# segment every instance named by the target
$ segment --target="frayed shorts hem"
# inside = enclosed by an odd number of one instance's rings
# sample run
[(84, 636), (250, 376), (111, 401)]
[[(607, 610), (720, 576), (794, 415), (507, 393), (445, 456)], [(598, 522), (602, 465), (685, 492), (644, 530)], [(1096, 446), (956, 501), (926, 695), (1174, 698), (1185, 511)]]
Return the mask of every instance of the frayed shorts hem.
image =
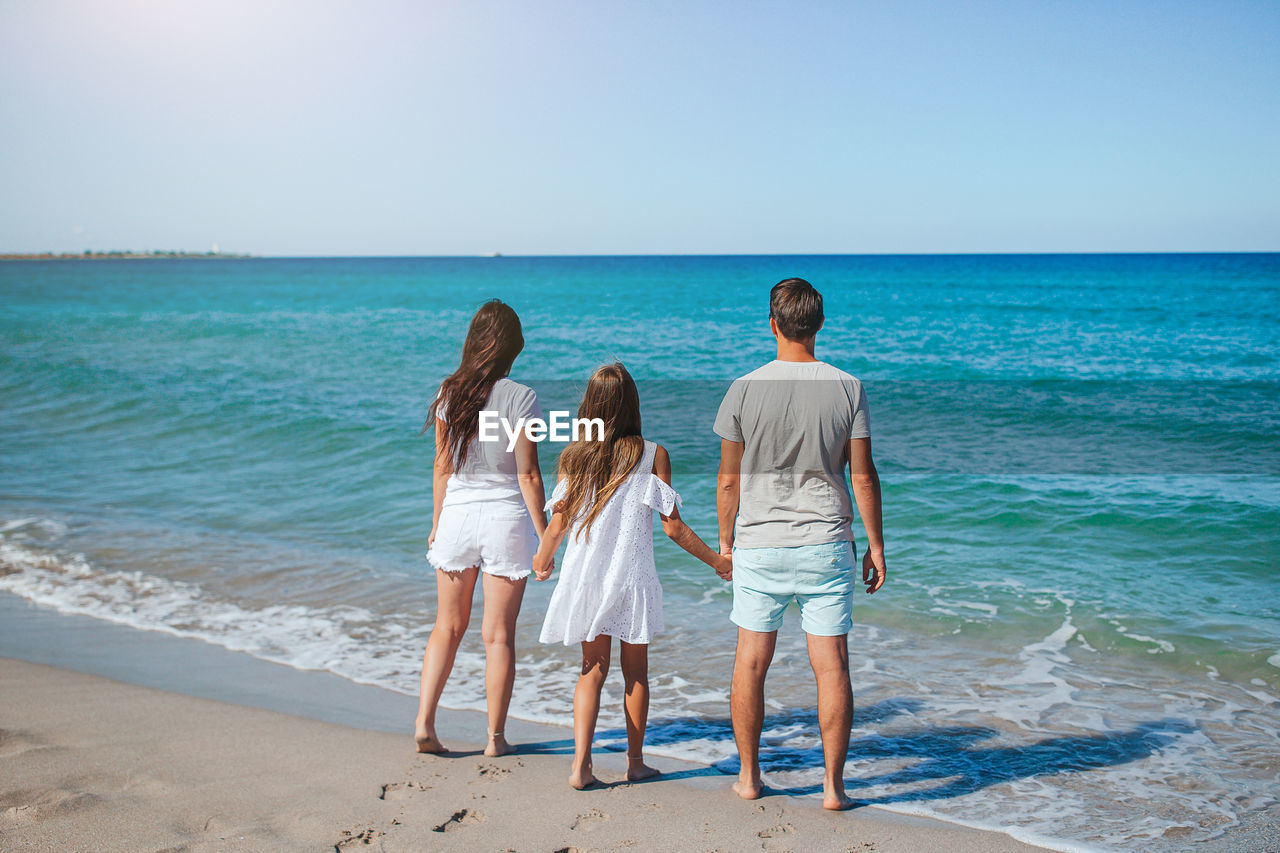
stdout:
[(470, 569), (479, 569), (483, 573), (515, 581), (521, 580), (532, 574), (531, 568), (526, 566), (504, 565), (490, 565), (478, 566), (474, 564), (464, 565), (454, 565), (434, 559), (428, 551), (426, 558), (431, 566), (438, 570), (453, 574), (461, 573)]

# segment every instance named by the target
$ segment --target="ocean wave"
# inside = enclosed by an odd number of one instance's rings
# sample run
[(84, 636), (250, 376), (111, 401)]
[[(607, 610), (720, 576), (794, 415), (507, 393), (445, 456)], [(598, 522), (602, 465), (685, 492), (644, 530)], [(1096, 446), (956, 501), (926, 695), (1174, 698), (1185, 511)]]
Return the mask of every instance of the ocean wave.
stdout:
[[(267, 660), (307, 670), (325, 670), (357, 682), (416, 694), (417, 652), (422, 631), (407, 621), (381, 617), (361, 608), (342, 606), (319, 608), (295, 605), (274, 605), (256, 609), (210, 598), (198, 584), (164, 578), (138, 571), (101, 571), (80, 554), (61, 555), (0, 537), (0, 589), (62, 612), (84, 615), (145, 630), (198, 639)], [(472, 666), (482, 672), (482, 660)]]
[(0, 522), (0, 534), (9, 534), (10, 536), (36, 533), (42, 537), (55, 537), (63, 535), (68, 531), (65, 524), (53, 520), (36, 517), (27, 517)]

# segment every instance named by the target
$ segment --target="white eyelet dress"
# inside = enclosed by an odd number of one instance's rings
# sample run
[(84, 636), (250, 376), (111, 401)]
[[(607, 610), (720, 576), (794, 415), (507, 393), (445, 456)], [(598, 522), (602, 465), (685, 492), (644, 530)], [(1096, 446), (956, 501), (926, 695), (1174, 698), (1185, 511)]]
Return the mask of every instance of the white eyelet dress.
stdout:
[[(540, 642), (573, 645), (606, 634), (630, 644), (646, 644), (664, 629), (661, 586), (657, 574), (653, 548), (653, 509), (667, 516), (682, 502), (677, 492), (651, 472), (657, 444), (645, 440), (643, 454), (635, 468), (604, 506), (591, 528), (589, 540), (580, 539), (578, 523), (571, 524), (558, 582), (551, 598), (541, 632)], [(552, 506), (566, 495), (567, 480), (559, 481), (552, 495)]]

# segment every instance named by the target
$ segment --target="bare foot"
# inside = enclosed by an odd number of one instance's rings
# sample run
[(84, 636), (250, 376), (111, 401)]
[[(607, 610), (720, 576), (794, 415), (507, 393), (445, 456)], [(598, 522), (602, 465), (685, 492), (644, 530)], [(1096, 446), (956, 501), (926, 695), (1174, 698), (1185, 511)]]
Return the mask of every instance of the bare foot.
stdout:
[(628, 781), (639, 781), (661, 775), (660, 771), (645, 764), (642, 759), (629, 759), (626, 777)]
[(763, 788), (759, 781), (750, 782), (740, 779), (732, 786), (732, 790), (740, 797), (747, 800), (753, 800), (762, 797)]
[(437, 754), (441, 754), (448, 751), (446, 747), (440, 742), (434, 733), (419, 730), (415, 734), (415, 740), (418, 753)]
[(490, 757), (496, 757), (510, 754), (515, 752), (515, 748), (507, 742), (504, 735), (500, 733), (491, 736), (484, 751), (484, 755)]
[(570, 786), (576, 790), (585, 790), (598, 784), (598, 780), (594, 777), (591, 766), (588, 765), (580, 770), (576, 769), (572, 771), (569, 780)]
[(829, 810), (841, 811), (851, 809), (855, 805), (854, 801), (843, 792), (836, 793), (824, 794), (823, 807)]

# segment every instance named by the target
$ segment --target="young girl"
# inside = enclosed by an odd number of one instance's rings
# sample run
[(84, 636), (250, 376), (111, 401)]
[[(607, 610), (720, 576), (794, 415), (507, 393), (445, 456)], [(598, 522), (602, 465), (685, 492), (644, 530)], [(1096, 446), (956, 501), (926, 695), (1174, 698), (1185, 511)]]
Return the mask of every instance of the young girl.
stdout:
[(576, 440), (560, 455), (557, 484), (552, 495), (553, 513), (532, 564), (538, 581), (550, 577), (553, 557), (566, 534), (571, 533), (558, 584), (552, 596), (541, 633), (541, 643), (581, 643), (583, 662), (574, 700), (575, 753), (569, 783), (579, 791), (594, 784), (591, 750), (602, 688), (608, 670), (613, 636), (620, 640), (628, 747), (627, 779), (635, 781), (659, 773), (643, 763), (643, 743), (648, 709), (647, 644), (663, 627), (661, 589), (655, 566), (652, 536), (652, 511), (659, 511), (666, 534), (686, 551), (710, 565), (725, 580), (732, 576), (730, 559), (712, 551), (679, 517), (679, 496), (670, 488), (670, 460), (664, 448), (642, 438), (637, 388), (622, 363), (600, 367), (589, 380), (578, 417), (604, 421), (603, 440)]
[(519, 320), (513, 309), (498, 300), (490, 300), (475, 313), (464, 344), (459, 368), (443, 382), (428, 416), (428, 425), (434, 424), (436, 446), (433, 485), (433, 522), (427, 558), (436, 569), (437, 617), (424, 654), (415, 736), (418, 752), (446, 752), (435, 731), (436, 710), (459, 645), (469, 623), (475, 586), (482, 577), (484, 612), (481, 633), (484, 641), (489, 732), (484, 755), (497, 756), (512, 751), (502, 733), (512, 692), (515, 666), (514, 630), (534, 552), (545, 525), (543, 485), (535, 446), (523, 433), (510, 453), (505, 442), (477, 442), (480, 411), (491, 411), (515, 424), (520, 417), (541, 417), (535, 391), (506, 377), (524, 344)]

